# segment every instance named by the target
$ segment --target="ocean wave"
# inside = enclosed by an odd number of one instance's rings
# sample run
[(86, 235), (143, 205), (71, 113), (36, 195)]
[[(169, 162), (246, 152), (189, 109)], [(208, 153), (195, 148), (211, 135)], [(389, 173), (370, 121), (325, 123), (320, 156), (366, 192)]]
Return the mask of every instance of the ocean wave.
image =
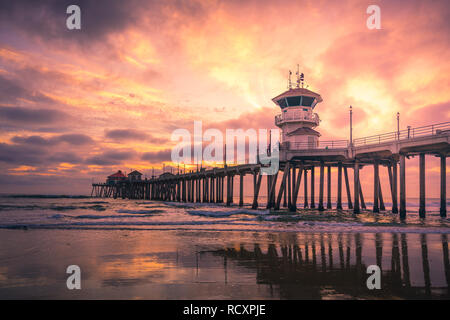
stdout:
[(82, 204), (109, 204), (109, 202), (105, 201), (85, 201), (87, 202), (82, 202)]
[(56, 214), (51, 216), (48, 218), (55, 219), (60, 219), (65, 217), (65, 215), (60, 214)]
[(134, 210), (120, 209), (122, 210), (117, 210), (118, 213), (122, 213), (137, 214), (150, 214), (161, 213), (165, 211), (163, 210), (154, 209), (152, 210)]
[(137, 215), (134, 214), (130, 215), (85, 215), (73, 216), (70, 218), (79, 219), (101, 219), (120, 218), (131, 218), (144, 217), (148, 217), (155, 216), (152, 214), (147, 214)]
[(2, 197), (9, 198), (27, 198), (46, 199), (59, 199), (63, 198), (76, 199), (86, 199), (91, 198), (90, 196), (78, 195), (55, 195), (31, 194), (30, 195), (26, 194), (13, 194), (11, 195), (2, 195)]
[(254, 210), (240, 209), (236, 209), (238, 210), (223, 211), (219, 211), (199, 210), (187, 210), (186, 212), (192, 215), (195, 215), (211, 217), (226, 217), (234, 215), (242, 214), (253, 215), (266, 215), (270, 213), (270, 211), (268, 210)]
[(192, 203), (188, 202), (163, 202), (165, 205), (174, 207), (185, 208), (207, 207), (224, 207), (224, 204), (205, 203), (195, 202)]
[(8, 205), (0, 205), (0, 211), (5, 210), (15, 210), (19, 209), (26, 210), (46, 210), (63, 211), (67, 211), (80, 209), (89, 210), (102, 211), (106, 210), (106, 207), (98, 204), (96, 205), (87, 206), (69, 205), (53, 205), (55, 204), (49, 205), (10, 205), (6, 204)]
[(450, 228), (403, 227), (380, 227), (345, 225), (335, 225), (331, 226), (327, 224), (321, 225), (307, 223), (303, 224), (290, 225), (285, 225), (281, 228), (273, 225), (261, 225), (249, 223), (236, 223), (213, 221), (190, 221), (168, 222), (91, 222), (69, 223), (41, 224), (1, 224), (0, 229), (17, 229), (21, 230), (36, 229), (71, 229), (94, 230), (157, 230), (174, 231), (181, 230), (190, 231), (223, 232), (227, 231), (242, 232), (262, 232), (285, 233), (307, 232), (308, 233), (382, 233), (427, 234), (450, 234)]
[[(24, 223), (14, 224), (0, 224), (0, 228), (19, 228), (23, 227), (32, 228), (41, 228), (73, 226), (137, 226), (183, 226), (187, 225), (191, 226), (200, 225), (205, 225), (230, 224), (230, 221), (132, 221), (134, 222), (128, 221), (115, 222), (109, 221), (103, 221), (99, 222), (71, 222), (65, 223), (43, 224)], [(233, 225), (246, 225), (244, 226), (252, 225), (258, 225), (254, 223), (243, 223), (234, 221)]]

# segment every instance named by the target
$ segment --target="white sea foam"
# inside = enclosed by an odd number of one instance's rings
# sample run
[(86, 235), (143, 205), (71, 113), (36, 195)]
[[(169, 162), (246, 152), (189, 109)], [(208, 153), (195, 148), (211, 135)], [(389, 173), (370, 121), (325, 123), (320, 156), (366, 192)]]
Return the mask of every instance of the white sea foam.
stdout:
[(252, 210), (242, 209), (239, 209), (235, 210), (224, 211), (198, 210), (187, 210), (187, 213), (194, 215), (204, 216), (211, 217), (226, 217), (234, 215), (242, 214), (253, 215), (266, 215), (270, 213), (270, 211), (268, 210)]
[(163, 211), (161, 210), (154, 209), (152, 210), (135, 210), (121, 209), (116, 211), (119, 213), (123, 213), (136, 214), (149, 214), (160, 213)]
[(277, 225), (261, 225), (241, 222), (233, 223), (218, 221), (180, 221), (178, 222), (129, 222), (92, 222), (45, 224), (1, 224), (0, 228), (7, 229), (80, 229), (99, 228), (103, 229), (108, 228), (134, 230), (178, 230), (219, 231), (274, 232), (279, 232), (283, 233), (288, 232), (329, 233), (401, 233), (432, 234), (450, 234), (450, 228), (444, 228), (380, 227), (356, 226), (334, 226), (334, 227), (303, 224), (285, 224), (282, 228), (278, 228)]

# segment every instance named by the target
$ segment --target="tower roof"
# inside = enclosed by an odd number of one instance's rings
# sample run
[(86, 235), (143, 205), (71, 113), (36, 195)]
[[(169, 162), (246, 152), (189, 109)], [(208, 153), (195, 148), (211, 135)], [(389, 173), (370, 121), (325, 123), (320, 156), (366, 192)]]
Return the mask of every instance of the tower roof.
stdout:
[(317, 103), (322, 102), (323, 100), (320, 95), (316, 93), (305, 88), (292, 88), (288, 90), (272, 99), (273, 103), (279, 104), (276, 102), (280, 99), (289, 97), (302, 96), (306, 96), (315, 98), (317, 101)]
[(287, 136), (296, 135), (314, 135), (319, 137), (320, 135), (320, 133), (319, 132), (308, 127), (300, 127), (302, 128), (297, 128), (297, 129), (288, 133), (287, 132)]
[(141, 173), (136, 170), (133, 171), (128, 174), (128, 176), (133, 175), (138, 175), (142, 176), (142, 173)]

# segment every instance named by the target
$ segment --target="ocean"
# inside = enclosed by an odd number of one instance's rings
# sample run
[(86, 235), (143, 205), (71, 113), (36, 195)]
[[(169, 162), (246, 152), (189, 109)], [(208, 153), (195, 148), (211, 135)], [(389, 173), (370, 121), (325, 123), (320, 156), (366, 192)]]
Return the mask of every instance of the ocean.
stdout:
[[(193, 203), (183, 203), (136, 200), (93, 198), (85, 196), (1, 195), (0, 203), (0, 298), (5, 299), (241, 299), (424, 299), (448, 299), (450, 274), (448, 247), (450, 219), (439, 217), (439, 199), (427, 199), (427, 218), (418, 218), (418, 199), (407, 199), (407, 221), (401, 221), (397, 215), (387, 212), (376, 214), (367, 211), (355, 216), (349, 211), (300, 209), (295, 214), (284, 210), (275, 213), (265, 209), (263, 200), (259, 210), (251, 210), (251, 198), (246, 198), (244, 207)], [(66, 270), (70, 264), (81, 267), (81, 290), (69, 290), (66, 285), (67, 276)], [(381, 270), (381, 290), (369, 290), (366, 285), (368, 265), (378, 265)]]

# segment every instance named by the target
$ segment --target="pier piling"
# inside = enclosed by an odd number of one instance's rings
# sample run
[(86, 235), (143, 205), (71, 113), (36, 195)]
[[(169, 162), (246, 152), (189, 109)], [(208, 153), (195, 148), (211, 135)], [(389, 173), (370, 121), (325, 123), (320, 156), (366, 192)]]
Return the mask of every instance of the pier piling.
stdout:
[(405, 220), (406, 216), (406, 191), (405, 170), (405, 155), (401, 153), (400, 158), (400, 218)]
[(323, 161), (321, 161), (320, 166), (320, 175), (319, 180), (320, 178), (319, 185), (319, 200), (318, 209), (319, 211), (323, 211), (324, 209), (323, 203), (324, 189), (324, 165)]
[(313, 209), (315, 208), (315, 179), (314, 174), (315, 176), (315, 171), (314, 164), (311, 168), (311, 193), (310, 204), (310, 208)]
[(308, 172), (306, 168), (304, 170), (304, 208), (308, 208)]
[(447, 199), (446, 198), (446, 156), (445, 154), (440, 156), (440, 215), (441, 217), (445, 217), (447, 216), (446, 203)]
[(358, 214), (360, 213), (359, 200), (360, 182), (359, 184), (359, 162), (357, 161), (355, 161), (354, 166), (354, 206), (353, 210), (354, 214)]
[(331, 166), (327, 166), (327, 209), (331, 209), (332, 208), (331, 199)]
[(420, 187), (419, 214), (420, 218), (425, 218), (425, 155), (424, 153), (420, 153), (419, 158), (419, 185), (420, 183), (419, 189)]
[(240, 173), (240, 184), (239, 188), (240, 186), (239, 202), (239, 206), (242, 207), (244, 202), (243, 199), (243, 190), (244, 174), (242, 173)]
[(373, 211), (374, 213), (378, 213), (379, 211), (379, 189), (380, 191), (379, 182), (379, 168), (378, 163), (375, 159), (374, 163), (373, 168), (374, 166), (374, 194), (373, 207)]
[(342, 210), (342, 164), (340, 161), (338, 164), (338, 174), (337, 193), (337, 204), (336, 209), (338, 210)]

